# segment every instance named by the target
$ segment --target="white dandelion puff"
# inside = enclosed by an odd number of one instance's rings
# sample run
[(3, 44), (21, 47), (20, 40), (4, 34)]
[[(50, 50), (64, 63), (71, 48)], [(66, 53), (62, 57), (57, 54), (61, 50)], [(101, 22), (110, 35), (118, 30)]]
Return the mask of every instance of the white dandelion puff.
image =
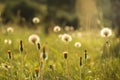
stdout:
[(60, 32), (61, 30), (60, 26), (55, 26), (53, 29), (54, 32)]
[(108, 28), (103, 28), (100, 33), (102, 37), (110, 37), (112, 34), (112, 30)]
[(11, 67), (11, 66), (4, 63), (1, 63), (1, 68), (8, 71)]
[(79, 42), (75, 42), (74, 46), (78, 48), (81, 47), (81, 43)]
[(66, 31), (70, 31), (70, 27), (69, 26), (65, 26), (64, 29)]
[(15, 31), (14, 30), (12, 27), (8, 27), (7, 30), (8, 34), (10, 31), (11, 33)]
[(34, 17), (32, 20), (34, 24), (36, 24), (40, 23), (40, 19), (38, 17)]
[(72, 41), (72, 37), (68, 34), (63, 34), (61, 39), (62, 39), (63, 42), (71, 42)]
[(4, 42), (6, 44), (11, 45), (12, 43), (13, 42), (9, 39), (5, 39)]
[(38, 35), (34, 34), (33, 34), (29, 36), (28, 41), (33, 44), (36, 44), (40, 42), (40, 39)]

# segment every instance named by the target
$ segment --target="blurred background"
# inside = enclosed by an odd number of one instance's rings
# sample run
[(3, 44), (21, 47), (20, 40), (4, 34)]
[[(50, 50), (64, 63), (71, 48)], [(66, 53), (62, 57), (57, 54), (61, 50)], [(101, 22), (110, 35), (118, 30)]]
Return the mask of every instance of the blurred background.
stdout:
[(40, 19), (40, 23), (36, 25), (43, 25), (45, 29), (46, 33), (48, 33), (50, 28), (51, 28), (56, 25), (58, 25), (62, 27), (69, 26), (73, 26), (75, 30), (78, 29), (89, 30), (96, 29), (100, 29), (104, 27), (109, 27), (115, 30), (117, 36), (120, 36), (120, 9), (119, 11), (120, 5), (120, 0), (0, 0), (0, 22), (1, 26), (3, 23), (4, 25), (11, 24), (16, 24), (21, 26), (22, 27), (26, 26), (31, 28), (35, 28), (36, 24), (33, 23), (32, 20), (34, 17), (38, 17)]

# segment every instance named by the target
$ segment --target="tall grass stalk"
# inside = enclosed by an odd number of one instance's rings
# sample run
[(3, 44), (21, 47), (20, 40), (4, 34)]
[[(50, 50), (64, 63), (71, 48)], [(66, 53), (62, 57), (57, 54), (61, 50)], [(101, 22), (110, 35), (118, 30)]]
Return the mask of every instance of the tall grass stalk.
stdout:
[(44, 80), (44, 61), (41, 61), (40, 66), (40, 80)]
[(82, 57), (80, 57), (80, 80), (82, 80), (82, 69), (81, 71), (82, 65)]
[[(40, 50), (41, 46), (40, 43), (37, 43), (37, 52), (38, 50), (37, 54), (39, 66), (39, 74), (40, 76), (41, 66), (40, 68), (41, 62), (40, 64), (41, 59), (40, 54)], [(37, 79), (41, 80), (40, 77)]]
[(24, 72), (24, 60), (23, 47), (23, 42), (24, 41), (20, 40), (20, 48), (21, 60), (21, 67), (20, 71), (21, 69), (20, 74), (21, 76), (19, 78), (20, 80), (24, 80), (24, 74), (23, 76)]
[(64, 52), (63, 55), (64, 53), (65, 64), (65, 68), (66, 78), (69, 80), (70, 80), (69, 76), (69, 72), (68, 63), (68, 52)]
[[(8, 62), (11, 68), (12, 65), (12, 54), (10, 50), (8, 50)], [(12, 78), (12, 72), (10, 67), (10, 70), (8, 67), (9, 73), (9, 75), (8, 80), (11, 80)]]

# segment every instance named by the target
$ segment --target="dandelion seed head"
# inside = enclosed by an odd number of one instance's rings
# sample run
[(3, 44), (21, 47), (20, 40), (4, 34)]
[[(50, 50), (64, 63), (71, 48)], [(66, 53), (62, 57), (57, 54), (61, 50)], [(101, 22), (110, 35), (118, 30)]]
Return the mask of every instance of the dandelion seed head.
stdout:
[(72, 37), (68, 34), (63, 34), (61, 39), (62, 39), (63, 42), (71, 42), (72, 41)]
[(11, 45), (12, 43), (13, 42), (9, 39), (5, 39), (4, 42), (6, 44)]
[(79, 42), (75, 42), (74, 46), (78, 48), (81, 47), (81, 43)]
[(60, 26), (55, 26), (53, 29), (54, 32), (60, 32), (61, 30)]
[(8, 71), (8, 69), (12, 68), (11, 67), (11, 66), (4, 63), (2, 63), (1, 66), (1, 68)]
[(12, 27), (8, 27), (7, 30), (8, 33), (12, 32), (10, 33), (14, 32), (14, 29)]
[(36, 44), (40, 42), (40, 39), (38, 35), (34, 34), (33, 34), (29, 36), (28, 41), (33, 44)]
[(40, 19), (38, 17), (34, 17), (32, 20), (34, 24), (36, 24), (40, 23)]
[(112, 30), (108, 28), (103, 28), (100, 33), (102, 37), (110, 37), (112, 34)]

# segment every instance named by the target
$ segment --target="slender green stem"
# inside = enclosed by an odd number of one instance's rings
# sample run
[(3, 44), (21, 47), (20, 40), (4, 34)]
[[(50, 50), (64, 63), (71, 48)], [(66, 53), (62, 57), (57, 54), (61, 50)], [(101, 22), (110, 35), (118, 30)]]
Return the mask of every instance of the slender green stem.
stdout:
[(80, 80), (82, 80), (81, 68), (81, 65), (80, 68)]
[(69, 73), (68, 64), (68, 60), (66, 58), (65, 62), (66, 60), (66, 78), (69, 80), (70, 80), (69, 77)]

